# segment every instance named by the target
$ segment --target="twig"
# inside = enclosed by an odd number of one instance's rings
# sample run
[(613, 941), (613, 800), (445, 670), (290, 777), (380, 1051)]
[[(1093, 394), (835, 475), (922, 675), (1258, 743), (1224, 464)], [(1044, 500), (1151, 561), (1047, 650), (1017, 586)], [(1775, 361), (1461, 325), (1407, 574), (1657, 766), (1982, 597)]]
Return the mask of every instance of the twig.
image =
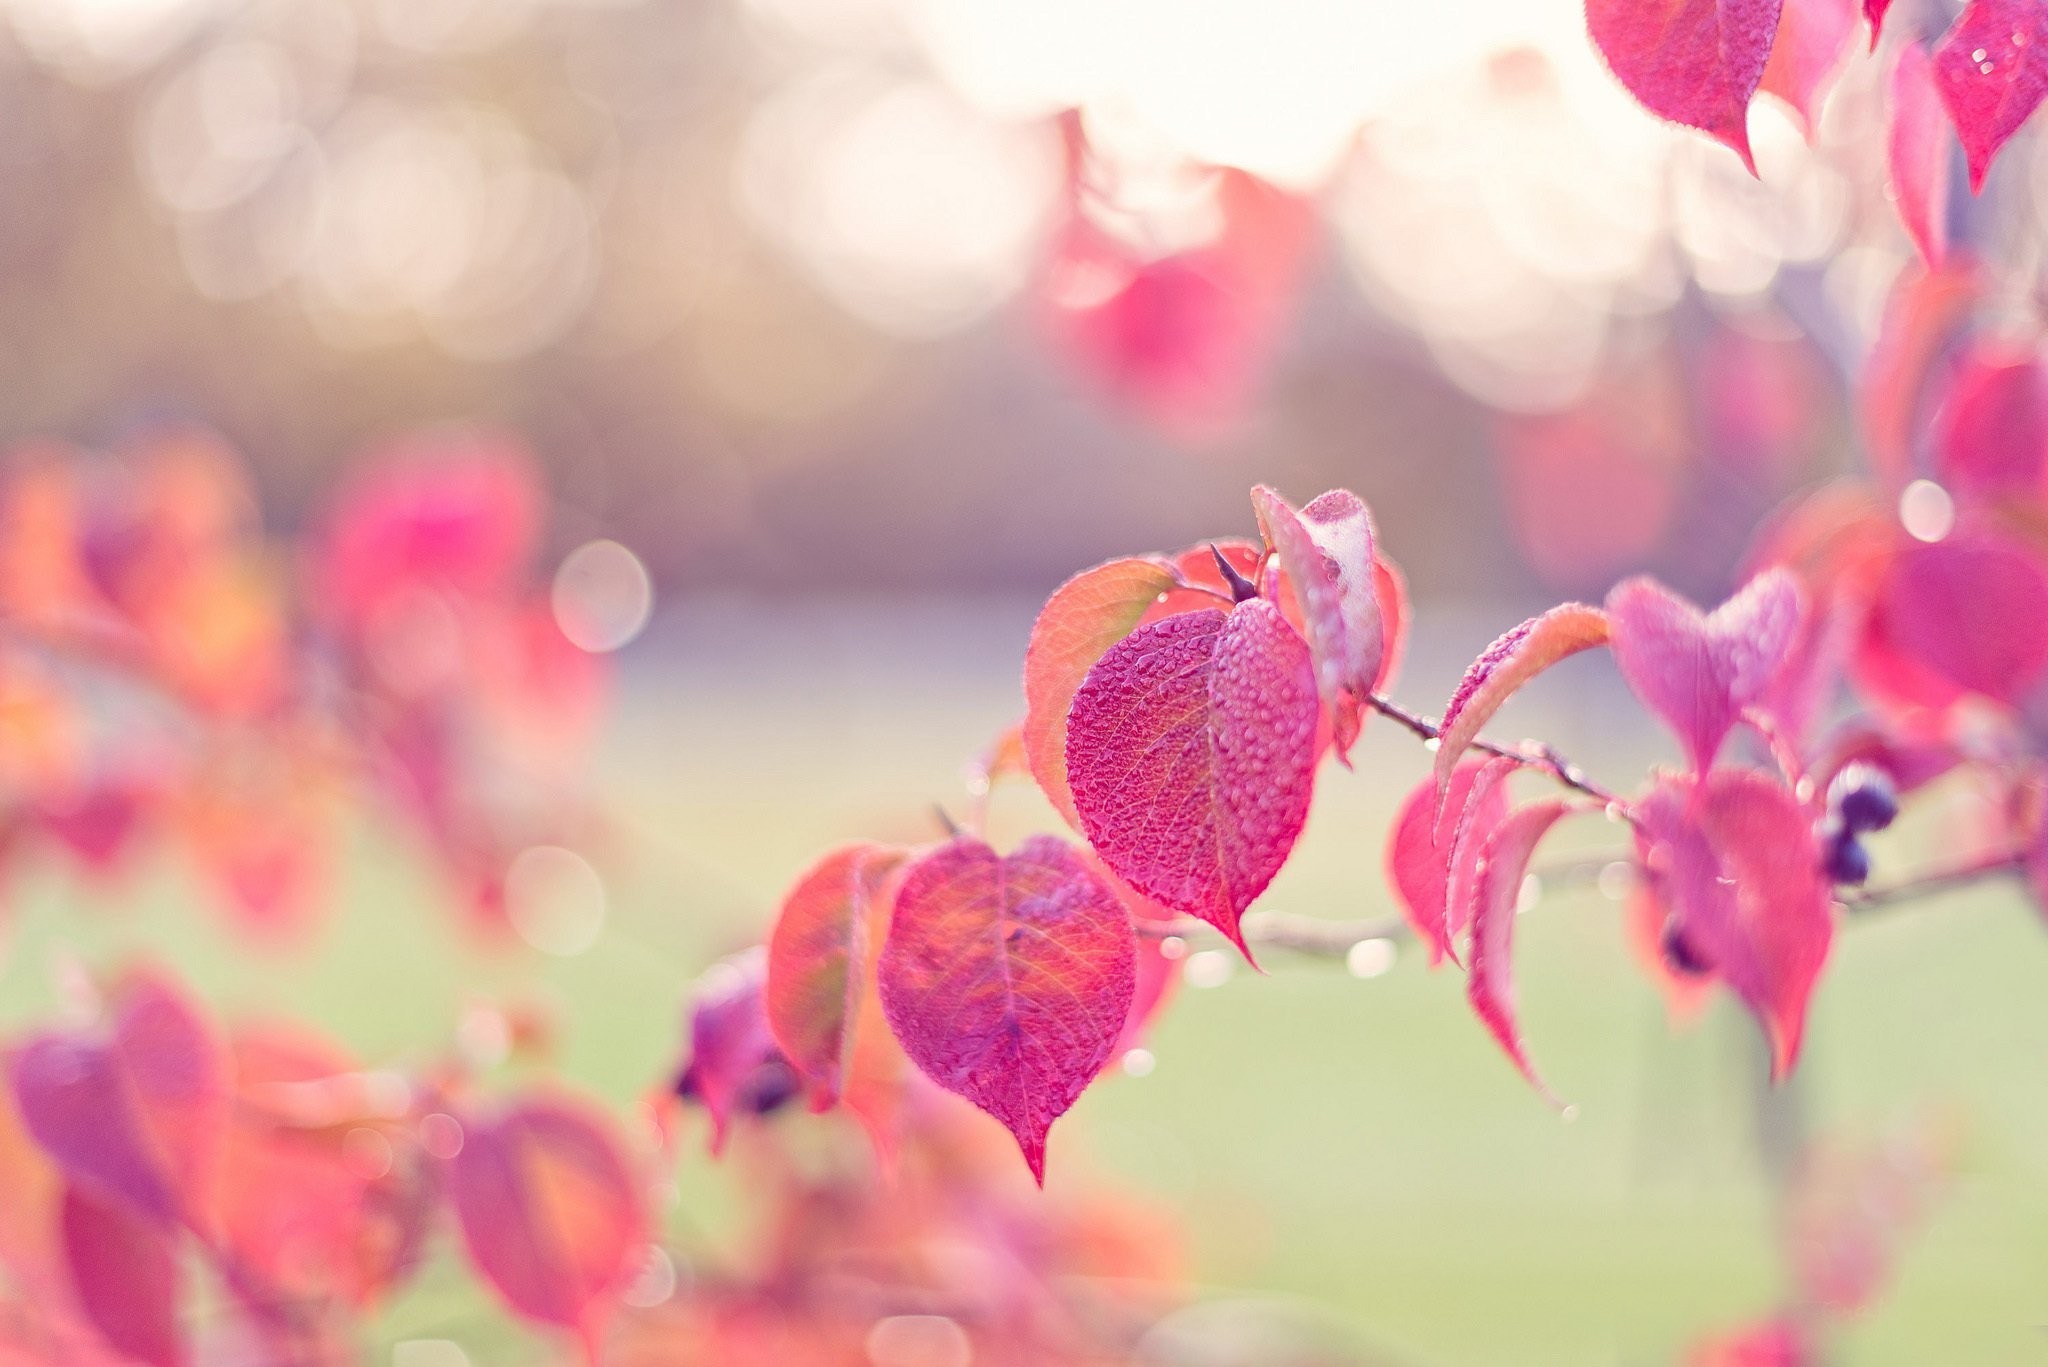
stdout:
[(1983, 881), (2019, 873), (2026, 862), (2026, 851), (2011, 850), (1956, 866), (1930, 871), (1891, 884), (1838, 894), (1838, 899), (1851, 911), (1859, 912), (1895, 905)]
[[(1591, 779), (1585, 772), (1547, 743), (1525, 742), (1518, 746), (1510, 746), (1479, 736), (1471, 742), (1473, 748), (1550, 774), (1563, 786), (1593, 798), (1609, 808), (1627, 814), (1628, 804), (1617, 794)], [(1367, 700), (1375, 710), (1427, 741), (1439, 741), (1443, 732), (1440, 724), (1381, 695), (1371, 694)]]
[[(1398, 915), (1338, 921), (1284, 912), (1247, 913), (1239, 926), (1246, 943), (1314, 957), (1345, 957), (1355, 945), (1367, 940), (1404, 938), (1411, 934), (1406, 920)], [(1213, 926), (1192, 916), (1167, 920), (1141, 920), (1136, 923), (1139, 935), (1150, 939), (1189, 938), (1216, 934)]]

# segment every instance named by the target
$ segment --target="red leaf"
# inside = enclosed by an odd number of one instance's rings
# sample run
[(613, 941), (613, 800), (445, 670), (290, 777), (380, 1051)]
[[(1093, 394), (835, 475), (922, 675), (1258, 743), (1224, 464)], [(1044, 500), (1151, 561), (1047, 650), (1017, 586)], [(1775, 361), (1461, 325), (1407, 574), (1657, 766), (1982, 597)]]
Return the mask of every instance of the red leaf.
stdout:
[(1077, 693), (1070, 717), (1067, 759), (1075, 800), (1088, 839), (1111, 869), (1145, 896), (1214, 925), (1243, 950), (1238, 919), (1283, 865), (1306, 819), (1312, 785), (1319, 706), (1309, 648), (1271, 603), (1255, 598), (1231, 612), (1206, 608), (1142, 627), (1102, 656)]
[(2026, 699), (2048, 668), (2048, 617), (2040, 608), (2048, 599), (2048, 567), (2029, 545), (1986, 528), (1957, 532), (1937, 544), (1908, 543), (1896, 554), (1879, 584), (1855, 662), (1859, 682), (1883, 699), (1941, 710), (1969, 691), (2015, 705)]
[(1174, 567), (1152, 558), (1125, 558), (1104, 563), (1071, 578), (1051, 596), (1035, 621), (1025, 656), (1024, 683), (1026, 706), (1022, 740), (1033, 776), (1054, 806), (1078, 829), (1079, 823), (1068, 784), (1065, 754), (1069, 707), (1088, 671), (1108, 649), (1129, 634), (1162, 596), (1182, 582)]
[(1128, 1018), (1134, 993), (1135, 939), (1129, 914), (1115, 892), (1062, 842), (1045, 836), (1030, 838), (1007, 858), (971, 837), (960, 837), (916, 860), (907, 870), (877, 974), (887, 1022), (913, 1062), (939, 1086), (963, 1096), (1004, 1124), (1015, 1137), (1035, 1178), (1043, 1183), (1045, 1134), (1107, 1062)]
[(449, 1189), (471, 1262), (515, 1313), (578, 1333), (593, 1360), (613, 1299), (637, 1264), (648, 1236), (640, 1182), (603, 1119), (565, 1100), (532, 1096), (494, 1113), (467, 1117), (461, 1148), (449, 1165)]
[(1746, 127), (1747, 107), (1764, 74), (1780, 19), (1780, 0), (1586, 0), (1586, 18), (1592, 38), (1621, 83), (1653, 114), (1706, 132), (1734, 150), (1754, 174)]
[[(1169, 957), (1162, 934), (1138, 934), (1136, 941), (1135, 981), (1131, 1008), (1110, 1058), (1110, 1065), (1144, 1043), (1153, 1021), (1171, 998), (1180, 979), (1181, 950)], [(1150, 921), (1155, 929), (1178, 918), (1175, 913), (1137, 892), (1112, 872), (1088, 849), (1075, 852), (1117, 896), (1130, 914), (1136, 929)]]
[(1472, 904), (1472, 933), (1468, 995), (1474, 1010), (1524, 1077), (1553, 1105), (1560, 1104), (1528, 1060), (1517, 1022), (1510, 960), (1513, 926), (1527, 867), (1536, 846), (1555, 822), (1574, 808), (1566, 799), (1548, 799), (1527, 805), (1511, 814), (1485, 839)]
[(2048, 458), (2048, 376), (2038, 358), (2026, 351), (1990, 344), (1974, 348), (1956, 367), (1939, 420), (1936, 438), (1937, 469), (1944, 483), (1957, 493), (2034, 495), (2042, 487), (2044, 458)]
[(1386, 630), (1379, 602), (1374, 533), (1369, 512), (1356, 496), (1345, 490), (1328, 491), (1297, 512), (1275, 490), (1259, 485), (1250, 494), (1262, 532), (1285, 571), (1299, 604), (1320, 694), (1331, 716), (1336, 754), (1343, 760), (1359, 732), (1361, 708), (1377, 683), (1387, 651)]
[(208, 1024), (169, 984), (139, 976), (120, 990), (110, 1030), (102, 1035), (43, 1034), (28, 1041), (13, 1060), (12, 1081), (25, 1126), (71, 1179), (166, 1225), (200, 1218), (209, 1205), (228, 1102), (226, 1071), (220, 1044)]
[(1942, 104), (1931, 59), (1922, 45), (1914, 41), (1901, 47), (1889, 84), (1890, 123), (1886, 148), (1889, 180), (1903, 223), (1925, 262), (1932, 267), (1941, 266), (1948, 249), (1947, 193), (1954, 142), (1948, 117)]
[(1680, 737), (1696, 771), (1706, 772), (1743, 709), (1765, 697), (1801, 634), (1805, 602), (1796, 580), (1785, 570), (1764, 571), (1708, 615), (1649, 578), (1635, 578), (1616, 586), (1607, 599), (1615, 659), (1630, 689)]
[(764, 1084), (772, 1090), (776, 1083), (762, 1076), (767, 1072), (787, 1078), (786, 1065), (770, 1029), (765, 1000), (767, 956), (758, 946), (715, 964), (701, 976), (690, 1014), (690, 1056), (676, 1088), (679, 1094), (702, 1105), (713, 1123), (709, 1149), (714, 1156), (722, 1154), (734, 1115), (755, 1108)]
[[(1506, 814), (1506, 791), (1497, 781), (1484, 784), (1479, 808), (1470, 810), (1478, 776), (1497, 761), (1491, 759), (1463, 762), (1454, 770), (1442, 803), (1435, 778), (1426, 778), (1409, 794), (1390, 833), (1387, 851), (1387, 874), (1408, 919), (1428, 949), (1433, 966), (1451, 951), (1456, 933), (1448, 915), (1450, 886), (1456, 868), (1460, 885), (1470, 884), (1484, 839)], [(1457, 837), (1461, 827), (1479, 838), (1460, 844)]]
[(1759, 88), (1784, 100), (1796, 113), (1810, 141), (1818, 125), (1823, 86), (1839, 67), (1856, 19), (1856, 0), (1784, 0), (1777, 31)]
[(810, 1083), (816, 1109), (829, 1108), (840, 1094), (854, 1021), (865, 998), (874, 929), (869, 923), (869, 904), (880, 882), (903, 856), (893, 848), (866, 843), (846, 846), (827, 854), (804, 875), (785, 900), (768, 943), (764, 1002), (768, 1028), (792, 1066)]
[(81, 1309), (109, 1346), (128, 1357), (155, 1367), (177, 1367), (188, 1360), (179, 1317), (181, 1278), (173, 1232), (123, 1203), (107, 1200), (73, 1185), (65, 1190), (61, 1215), (65, 1257)]
[(1933, 52), (1934, 78), (1963, 144), (1972, 190), (1980, 192), (1994, 156), (2048, 94), (2048, 9), (2036, 0), (1971, 0)]
[(1605, 611), (1582, 604), (1567, 603), (1520, 624), (1496, 639), (1467, 669), (1444, 712), (1435, 764), (1437, 785), (1441, 793), (1462, 753), (1509, 697), (1533, 677), (1561, 659), (1609, 640), (1610, 625)]
[(1761, 1026), (1771, 1047), (1773, 1077), (1784, 1077), (1797, 1059), (1808, 1000), (1828, 954), (1833, 928), (1832, 906), (1809, 816), (1784, 785), (1754, 770), (1717, 770), (1701, 779), (1666, 778), (1637, 805), (1639, 858), (1657, 897), (1669, 910), (1695, 956), (1744, 1002)]

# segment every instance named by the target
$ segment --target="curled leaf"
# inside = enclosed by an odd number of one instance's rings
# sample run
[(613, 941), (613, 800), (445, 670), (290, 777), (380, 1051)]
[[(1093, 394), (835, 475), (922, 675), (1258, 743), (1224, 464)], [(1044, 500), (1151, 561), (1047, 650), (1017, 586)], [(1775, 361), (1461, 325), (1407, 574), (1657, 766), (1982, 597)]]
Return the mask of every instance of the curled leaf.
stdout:
[(1680, 736), (1696, 771), (1709, 769), (1727, 734), (1747, 707), (1765, 697), (1796, 644), (1804, 623), (1804, 599), (1795, 578), (1781, 568), (1760, 574), (1709, 614), (1652, 580), (1638, 577), (1617, 585), (1606, 600), (1615, 659), (1632, 692)]
[(1970, 0), (1933, 52), (1934, 78), (1963, 144), (1972, 191), (1981, 191), (1993, 158), (2048, 94), (2048, 9), (2035, 0)]
[(1567, 656), (1607, 642), (1610, 630), (1609, 621), (1602, 609), (1570, 602), (1519, 624), (1495, 640), (1467, 669), (1443, 714), (1435, 767), (1439, 792), (1443, 791), (1458, 760), (1483, 727), (1513, 693), (1539, 673)]
[(1586, 0), (1586, 18), (1591, 37), (1620, 82), (1653, 114), (1706, 132), (1734, 150), (1754, 174), (1746, 126), (1748, 104), (1763, 77), (1779, 25), (1781, 0)]
[(1115, 893), (1073, 850), (1052, 837), (1033, 837), (1006, 858), (978, 840), (962, 836), (917, 859), (906, 871), (877, 973), (887, 1022), (913, 1062), (938, 1085), (966, 1098), (1004, 1124), (1015, 1137), (1035, 1178), (1043, 1183), (1045, 1134), (1107, 1062), (1129, 1016), (1135, 985), (1135, 939), (1129, 914)]
[(1258, 485), (1251, 496), (1263, 535), (1277, 556), (1298, 599), (1319, 693), (1331, 715), (1336, 753), (1342, 760), (1359, 733), (1361, 708), (1378, 681), (1387, 652), (1387, 638), (1379, 598), (1374, 533), (1368, 509), (1355, 495), (1343, 489), (1326, 492), (1297, 512), (1275, 490)]
[(1947, 188), (1954, 143), (1949, 120), (1936, 85), (1932, 61), (1923, 45), (1913, 41), (1901, 47), (1889, 82), (1888, 176), (1901, 219), (1924, 261), (1931, 267), (1940, 267), (1948, 250)]
[(1309, 648), (1270, 602), (1258, 598), (1227, 613), (1217, 608), (1187, 613), (1145, 626), (1105, 653), (1077, 692), (1069, 723), (1067, 766), (1084, 831), (1105, 864), (1140, 893), (1172, 909), (1205, 919), (1244, 949), (1237, 922), (1282, 866), (1305, 822), (1312, 788), (1319, 706)]
[(1069, 709), (1075, 694), (1091, 667), (1112, 646), (1129, 634), (1160, 598), (1183, 582), (1171, 564), (1151, 558), (1126, 558), (1107, 562), (1068, 579), (1049, 599), (1035, 621), (1025, 656), (1024, 677), (1026, 712), (1021, 734), (1031, 773), (1054, 806), (1078, 829), (1079, 824), (1067, 780), (1066, 745)]
[(1574, 808), (1571, 802), (1555, 797), (1530, 804), (1508, 815), (1485, 840), (1478, 866), (1478, 878), (1472, 901), (1472, 931), (1468, 994), (1473, 1009), (1524, 1077), (1553, 1105), (1560, 1104), (1529, 1061), (1516, 1018), (1516, 1004), (1511, 971), (1512, 931), (1527, 867), (1538, 843), (1555, 823)]
[(767, 945), (765, 1007), (768, 1028), (789, 1062), (809, 1082), (816, 1109), (826, 1109), (838, 1100), (854, 1021), (865, 995), (872, 932), (867, 910), (880, 882), (903, 856), (893, 848), (863, 843), (832, 850), (805, 873), (784, 901)]
[[(1390, 833), (1387, 851), (1387, 876), (1409, 921), (1429, 951), (1432, 966), (1451, 952), (1456, 932), (1449, 919), (1449, 890), (1454, 877), (1467, 887), (1485, 837), (1506, 813), (1506, 792), (1498, 783), (1486, 783), (1478, 811), (1469, 811), (1479, 775), (1497, 762), (1491, 759), (1464, 761), (1453, 770), (1444, 801), (1440, 802), (1435, 778), (1425, 778), (1409, 793)], [(1461, 842), (1457, 839), (1461, 827), (1478, 835), (1480, 840)]]

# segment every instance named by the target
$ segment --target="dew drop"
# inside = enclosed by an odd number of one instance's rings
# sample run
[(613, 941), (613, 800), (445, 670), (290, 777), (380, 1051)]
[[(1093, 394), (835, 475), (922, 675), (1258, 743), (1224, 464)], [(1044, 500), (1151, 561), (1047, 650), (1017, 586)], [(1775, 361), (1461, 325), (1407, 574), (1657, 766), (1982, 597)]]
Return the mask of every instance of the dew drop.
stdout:
[(1354, 943), (1346, 954), (1346, 966), (1349, 973), (1357, 979), (1367, 980), (1382, 976), (1392, 969), (1399, 954), (1393, 940), (1381, 937), (1373, 937)]
[(1541, 900), (1543, 893), (1542, 879), (1537, 875), (1532, 873), (1524, 876), (1518, 892), (1515, 908), (1516, 914), (1523, 914), (1534, 908)]
[(1617, 860), (1604, 865), (1597, 876), (1596, 885), (1600, 895), (1611, 901), (1621, 901), (1627, 894), (1635, 880), (1634, 871), (1627, 861)]
[(1188, 985), (1195, 988), (1211, 988), (1219, 986), (1228, 981), (1233, 974), (1234, 966), (1232, 958), (1221, 950), (1203, 950), (1190, 955), (1186, 961), (1183, 972)]
[(1972, 52), (1972, 60), (1981, 63), (1985, 60), (1988, 54), (1986, 49), (1979, 47)]
[(1441, 749), (1441, 739), (1437, 737), (1433, 737), (1426, 739), (1423, 743), (1423, 747), (1427, 752), (1435, 753)]
[(1156, 1058), (1151, 1051), (1143, 1048), (1133, 1048), (1125, 1053), (1121, 1061), (1122, 1070), (1129, 1077), (1140, 1078), (1150, 1075), (1156, 1067)]
[(1994, 71), (1994, 64), (1989, 61), (1985, 61), (1979, 64), (1979, 70), (1981, 74), (1989, 75)]

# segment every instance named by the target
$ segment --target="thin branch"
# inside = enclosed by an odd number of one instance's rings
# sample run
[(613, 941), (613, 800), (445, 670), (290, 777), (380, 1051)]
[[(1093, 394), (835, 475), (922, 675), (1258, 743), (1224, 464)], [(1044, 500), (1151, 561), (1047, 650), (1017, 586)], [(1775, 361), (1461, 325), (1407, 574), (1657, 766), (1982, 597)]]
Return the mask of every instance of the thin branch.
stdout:
[[(1618, 794), (1591, 779), (1584, 771), (1548, 744), (1530, 741), (1514, 747), (1479, 736), (1471, 742), (1473, 748), (1549, 774), (1566, 788), (1579, 792), (1625, 814), (1629, 806)], [(1367, 699), (1374, 709), (1426, 741), (1439, 741), (1443, 730), (1439, 723), (1381, 695), (1373, 694)]]
[[(1247, 944), (1309, 956), (1343, 958), (1355, 945), (1368, 940), (1406, 938), (1411, 932), (1405, 919), (1397, 915), (1337, 921), (1284, 912), (1269, 911), (1246, 914), (1239, 927)], [(1190, 938), (1216, 934), (1213, 926), (1192, 916), (1161, 921), (1141, 920), (1136, 923), (1139, 935), (1149, 939)]]
[(1954, 889), (2019, 873), (2026, 862), (2026, 851), (2010, 850), (1955, 866), (1930, 871), (1893, 883), (1839, 894), (1838, 898), (1851, 912), (1861, 912), (1906, 903)]

